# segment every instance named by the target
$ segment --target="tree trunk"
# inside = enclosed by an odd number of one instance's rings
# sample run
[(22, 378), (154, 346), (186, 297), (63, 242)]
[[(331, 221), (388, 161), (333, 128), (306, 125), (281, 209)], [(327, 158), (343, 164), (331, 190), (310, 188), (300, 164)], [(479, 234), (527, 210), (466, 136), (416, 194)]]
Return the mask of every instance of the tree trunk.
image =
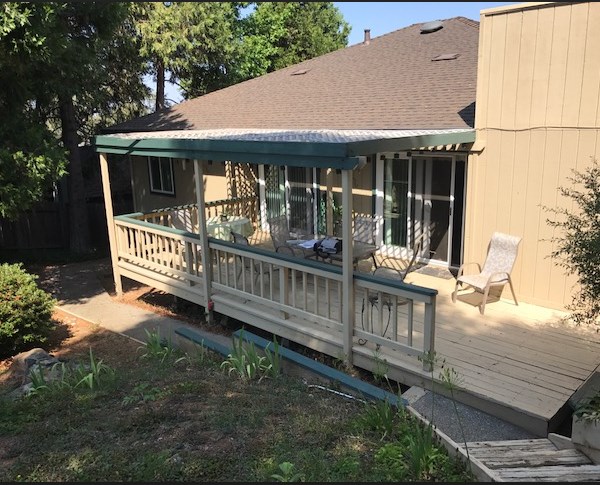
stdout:
[(68, 152), (69, 163), (68, 168), (69, 218), (69, 242), (70, 250), (75, 253), (82, 253), (89, 252), (91, 248), (90, 241), (90, 235), (84, 183), (82, 171), (79, 147), (79, 138), (77, 132), (77, 124), (72, 96), (68, 95), (60, 95), (59, 99), (62, 136), (63, 143)]
[(157, 60), (156, 64), (157, 78), (156, 93), (156, 97), (155, 112), (165, 108), (165, 69), (162, 60)]

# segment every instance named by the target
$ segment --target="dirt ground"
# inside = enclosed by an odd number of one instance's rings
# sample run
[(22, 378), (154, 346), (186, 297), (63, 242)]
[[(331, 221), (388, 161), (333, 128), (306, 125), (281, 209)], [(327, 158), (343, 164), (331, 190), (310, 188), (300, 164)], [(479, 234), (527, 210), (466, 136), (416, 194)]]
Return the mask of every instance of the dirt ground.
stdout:
[[(136, 358), (138, 348), (140, 344), (130, 339), (114, 333), (86, 320), (75, 317), (57, 308), (54, 312), (53, 317), (57, 324), (56, 328), (47, 341), (38, 346), (61, 361), (88, 359), (90, 347), (94, 348), (94, 353), (102, 355), (103, 361), (110, 365), (121, 362), (125, 364), (133, 362)], [(13, 356), (0, 361), (0, 387), (14, 388), (20, 385), (20, 377), (13, 372), (12, 368)]]

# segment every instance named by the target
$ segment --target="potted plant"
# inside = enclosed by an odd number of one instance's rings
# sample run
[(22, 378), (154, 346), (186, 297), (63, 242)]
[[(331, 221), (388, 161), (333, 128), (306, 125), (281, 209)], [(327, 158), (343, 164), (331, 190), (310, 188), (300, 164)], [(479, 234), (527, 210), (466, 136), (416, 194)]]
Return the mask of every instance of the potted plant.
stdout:
[(579, 449), (587, 455), (596, 463), (600, 463), (600, 391), (597, 391), (578, 403), (572, 417), (572, 425), (571, 440), (575, 447)]

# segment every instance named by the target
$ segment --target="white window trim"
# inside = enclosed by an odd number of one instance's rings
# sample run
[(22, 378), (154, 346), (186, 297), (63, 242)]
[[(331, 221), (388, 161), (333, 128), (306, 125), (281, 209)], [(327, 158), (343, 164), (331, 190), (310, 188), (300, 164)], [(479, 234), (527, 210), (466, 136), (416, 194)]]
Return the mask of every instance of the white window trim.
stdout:
[[(171, 173), (172, 189), (171, 191), (163, 190), (164, 184), (162, 175), (162, 171), (160, 165), (161, 161), (167, 159), (166, 157), (162, 157), (148, 156), (147, 160), (149, 176), (149, 188), (151, 193), (155, 193), (169, 195), (175, 195), (175, 183), (173, 169), (173, 162), (172, 158), (168, 158), (170, 171)], [(161, 189), (154, 188), (155, 184), (153, 178), (151, 164), (151, 159), (156, 159), (159, 161), (159, 165), (160, 185)]]

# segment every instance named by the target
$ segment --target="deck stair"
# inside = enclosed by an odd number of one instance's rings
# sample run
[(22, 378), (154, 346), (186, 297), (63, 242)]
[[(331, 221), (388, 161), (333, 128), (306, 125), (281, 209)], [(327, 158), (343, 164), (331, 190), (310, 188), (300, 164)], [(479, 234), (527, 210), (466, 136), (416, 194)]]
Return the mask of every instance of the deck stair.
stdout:
[(467, 443), (472, 462), (493, 481), (500, 482), (563, 482), (600, 481), (600, 465), (594, 464), (590, 458), (572, 445), (571, 440), (554, 434), (548, 438), (501, 441), (484, 441)]

